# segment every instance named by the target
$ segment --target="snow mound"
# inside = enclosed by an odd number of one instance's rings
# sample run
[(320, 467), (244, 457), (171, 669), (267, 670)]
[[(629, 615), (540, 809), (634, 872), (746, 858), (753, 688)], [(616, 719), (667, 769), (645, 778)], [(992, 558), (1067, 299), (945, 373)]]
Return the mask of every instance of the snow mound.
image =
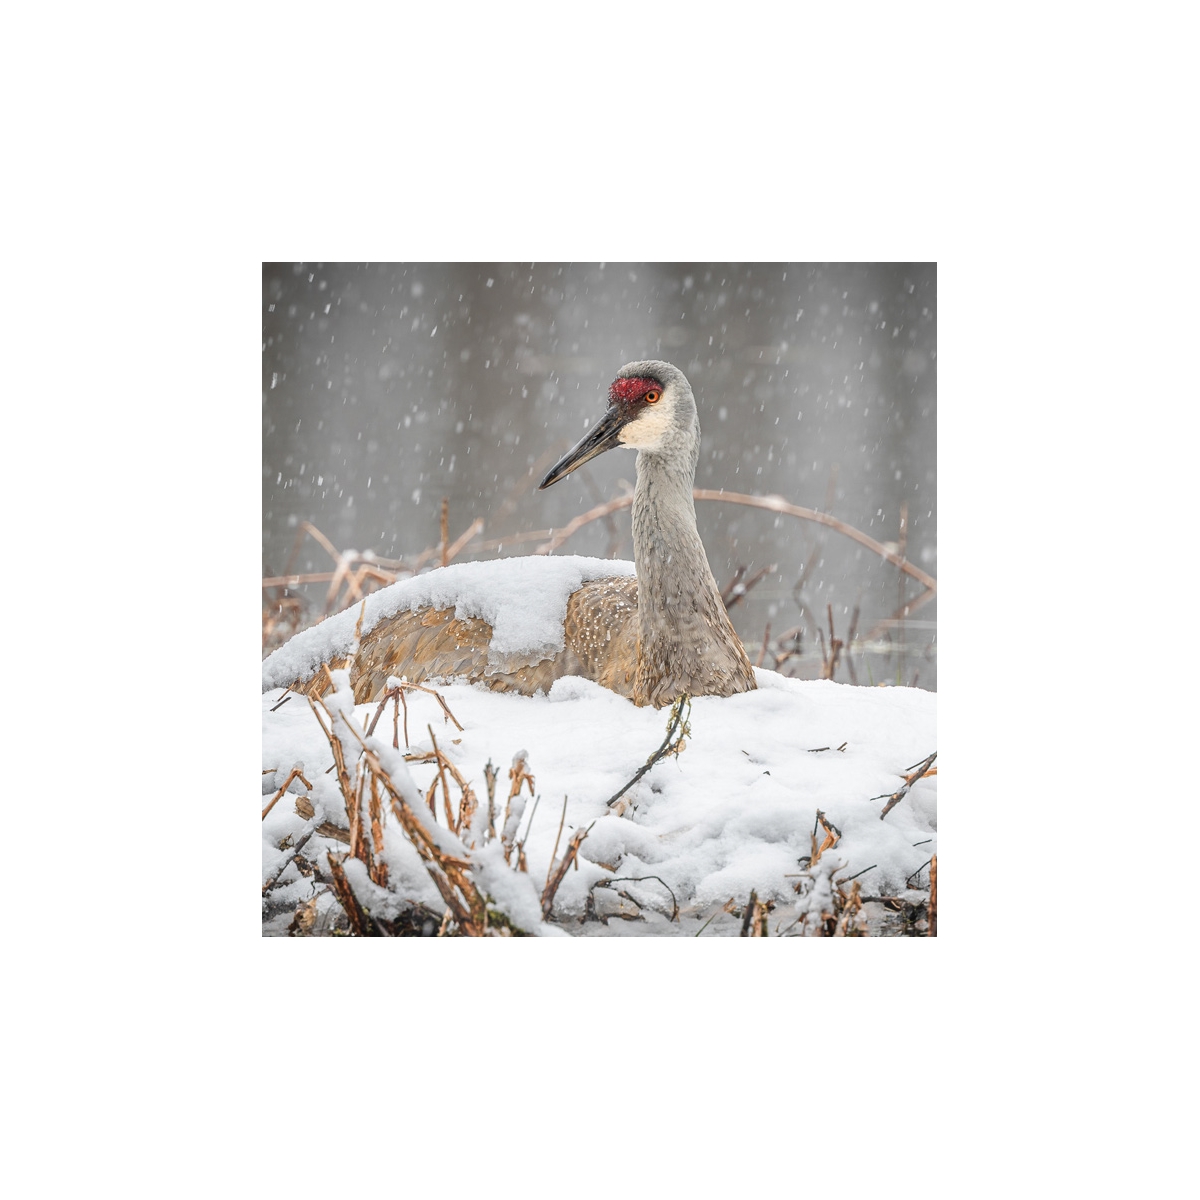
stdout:
[(601, 578), (636, 574), (633, 562), (578, 556), (526, 556), (515, 558), (449, 565), (392, 585), (370, 595), (363, 604), (357, 604), (294, 636), (262, 663), (263, 692), (310, 676), (323, 662), (351, 653), (359, 614), (363, 611), (362, 634), (368, 633), (377, 623), (403, 612), (425, 607), (454, 608), (457, 619), (479, 618), (494, 628), (488, 658), (499, 664), (521, 659), (531, 665), (561, 651), (564, 645), (563, 625), (569, 595), (585, 583)]
[[(541, 802), (528, 796), (516, 829), (528, 859), (528, 874), (516, 879), (495, 849), (473, 852), (481, 885), (522, 928), (543, 934), (536, 897), (572, 834), (588, 828), (577, 865), (567, 872), (554, 899), (554, 924), (571, 935), (693, 935), (722, 904), (745, 904), (751, 891), (775, 904), (771, 933), (793, 921), (819, 810), (841, 836), (836, 847), (839, 880), (856, 875), (865, 896), (902, 896), (915, 883), (927, 886), (927, 864), (937, 849), (937, 775), (919, 779), (883, 820), (885, 798), (902, 787), (905, 775), (937, 748), (936, 694), (921, 690), (794, 680), (759, 669), (759, 690), (726, 698), (698, 697), (691, 702), (689, 736), (682, 754), (659, 762), (626, 792), (623, 812), (605, 805), (663, 742), (669, 712), (637, 706), (587, 680), (560, 678), (546, 696), (525, 697), (461, 683), (439, 689), (464, 730), (447, 727), (435, 698), (418, 692), (409, 696), (408, 727), (414, 753), (431, 750), (426, 724), (486, 806), (484, 764), (499, 763), (497, 826), (509, 791), (505, 766), (522, 749)], [(324, 818), (345, 827), (346, 817), (331, 774), (329, 745), (306, 703), (294, 698), (273, 713), (277, 692), (263, 696), (263, 767), (282, 783), (293, 763), (304, 761), (317, 815), (307, 820), (295, 811), (295, 797), (282, 797), (263, 824), (263, 881), (285, 860), (279, 844), (297, 841)], [(416, 853), (390, 817), (383, 828), (393, 904), (402, 896), (440, 913), (445, 907)], [(424, 797), (437, 771), (432, 762), (403, 763), (403, 751), (391, 751), (391, 716), (376, 731), (377, 741), (386, 729), (387, 761), (426, 816)], [(290, 867), (272, 894), (275, 907), (314, 895), (314, 883)], [(313, 835), (305, 854), (345, 851), (345, 846)], [(376, 705), (356, 706), (359, 724), (373, 716)], [(451, 838), (439, 809), (440, 837)], [(709, 937), (723, 928), (719, 920), (704, 931)]]

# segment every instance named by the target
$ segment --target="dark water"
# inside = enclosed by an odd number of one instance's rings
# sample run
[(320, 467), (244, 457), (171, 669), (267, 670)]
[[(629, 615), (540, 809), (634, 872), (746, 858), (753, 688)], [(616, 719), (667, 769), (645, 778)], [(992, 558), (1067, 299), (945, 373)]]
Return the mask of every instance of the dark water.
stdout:
[[(302, 521), (311, 521), (340, 549), (370, 550), (388, 560), (413, 555), (438, 543), (441, 499), (448, 497), (451, 539), (479, 516), (487, 527), (458, 561), (531, 552), (539, 542), (514, 542), (521, 533), (559, 527), (635, 479), (632, 451), (605, 454), (543, 494), (534, 490), (545, 469), (604, 411), (607, 386), (622, 363), (641, 358), (665, 358), (685, 370), (696, 394), (704, 438), (696, 486), (758, 495), (777, 494), (796, 505), (823, 510), (896, 550), (936, 578), (936, 265), (698, 264), (263, 264), (263, 573), (283, 573)], [(831, 605), (836, 637), (845, 641), (856, 612), (857, 643), (837, 664), (837, 680), (936, 687), (936, 599), (902, 622), (879, 626), (925, 589), (867, 548), (827, 527), (726, 502), (697, 502), (700, 529), (718, 584), (773, 567), (730, 613), (754, 661), (770, 622), (772, 639), (799, 628), (782, 670), (806, 679), (820, 676)], [(631, 557), (630, 518), (628, 509), (581, 529), (560, 552)], [(291, 570), (317, 573), (333, 566), (327, 551), (306, 537)], [(325, 587), (298, 588), (320, 615)]]

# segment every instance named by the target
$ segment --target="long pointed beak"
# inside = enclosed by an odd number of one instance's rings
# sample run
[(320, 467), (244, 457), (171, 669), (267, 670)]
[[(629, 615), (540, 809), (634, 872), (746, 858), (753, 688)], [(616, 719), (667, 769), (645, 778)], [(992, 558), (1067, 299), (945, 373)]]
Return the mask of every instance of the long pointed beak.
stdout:
[(619, 431), (627, 422), (616, 407), (611, 407), (577, 445), (568, 452), (553, 466), (539, 485), (539, 490), (544, 489), (560, 480), (580, 466), (608, 450), (620, 445), (618, 438)]

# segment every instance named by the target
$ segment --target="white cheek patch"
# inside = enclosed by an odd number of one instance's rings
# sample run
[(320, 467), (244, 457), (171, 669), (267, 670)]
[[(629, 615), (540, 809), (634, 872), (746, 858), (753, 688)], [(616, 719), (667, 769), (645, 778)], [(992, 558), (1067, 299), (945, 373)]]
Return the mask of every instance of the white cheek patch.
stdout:
[(618, 434), (618, 439), (622, 444), (635, 448), (655, 448), (672, 424), (664, 402), (654, 405), (646, 405), (638, 418), (625, 425)]

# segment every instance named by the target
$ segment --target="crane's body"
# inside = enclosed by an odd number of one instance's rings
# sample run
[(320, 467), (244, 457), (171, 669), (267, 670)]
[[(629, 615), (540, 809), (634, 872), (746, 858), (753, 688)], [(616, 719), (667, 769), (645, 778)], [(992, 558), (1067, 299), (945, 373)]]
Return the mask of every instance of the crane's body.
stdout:
[[(727, 696), (756, 688), (753, 670), (728, 617), (699, 536), (692, 492), (701, 439), (694, 398), (684, 373), (664, 361), (642, 361), (623, 366), (609, 391), (609, 411), (549, 472), (539, 487), (547, 488), (599, 453), (623, 445), (638, 450), (637, 478), (632, 511), (635, 576), (616, 574), (583, 579), (567, 598), (559, 649), (534, 645), (519, 653), (496, 653), (494, 625), (480, 617), (460, 615), (456, 604), (431, 602), (393, 613), (365, 627), (357, 645), (323, 660), (329, 668), (349, 666), (356, 702), (375, 700), (386, 688), (388, 677), (405, 677), (411, 682), (455, 677), (525, 694), (546, 690), (563, 675), (582, 675), (642, 705), (668, 706), (681, 694)], [(294, 689), (319, 695), (329, 684), (320, 663), (306, 662), (300, 677), (288, 680)], [(282, 658), (268, 671), (275, 654), (264, 663), (264, 687), (295, 659)], [(275, 653), (283, 656), (297, 638)]]

